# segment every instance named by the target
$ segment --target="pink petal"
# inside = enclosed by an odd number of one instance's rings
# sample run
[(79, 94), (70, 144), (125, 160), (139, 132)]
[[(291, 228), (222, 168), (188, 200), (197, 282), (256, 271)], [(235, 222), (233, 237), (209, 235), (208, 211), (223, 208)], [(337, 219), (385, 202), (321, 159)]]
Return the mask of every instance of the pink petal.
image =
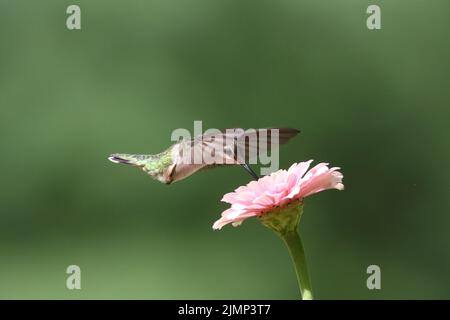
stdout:
[(313, 160), (309, 160), (309, 161), (299, 163), (299, 164), (291, 166), (288, 171), (290, 175), (293, 175), (297, 177), (297, 178), (301, 178), (305, 173), (308, 169)]
[(222, 201), (229, 203), (231, 207), (223, 212), (221, 218), (214, 223), (213, 228), (220, 229), (225, 225), (231, 223), (235, 226), (239, 225), (247, 218), (261, 215), (267, 212), (271, 212), (275, 206), (284, 206), (297, 199), (301, 199), (315, 193), (328, 189), (336, 189), (341, 190), (345, 187), (342, 183), (343, 176), (338, 167), (328, 168), (328, 163), (319, 163), (308, 171), (310, 165), (312, 160), (294, 164), (287, 170), (279, 170), (239, 188), (234, 191), (223, 196)]
[(339, 172), (334, 170), (338, 170), (338, 168), (329, 169), (325, 166), (326, 167), (322, 167), (314, 173), (304, 181), (302, 181), (299, 194), (297, 197), (303, 198), (318, 192), (329, 189), (333, 189), (343, 190), (343, 186), (342, 181), (343, 175)]

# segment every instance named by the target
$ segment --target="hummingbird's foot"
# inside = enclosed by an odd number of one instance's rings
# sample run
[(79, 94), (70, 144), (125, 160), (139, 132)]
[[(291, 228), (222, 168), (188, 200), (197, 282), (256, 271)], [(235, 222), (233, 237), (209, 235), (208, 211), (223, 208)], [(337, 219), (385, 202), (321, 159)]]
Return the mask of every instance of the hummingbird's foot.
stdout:
[(257, 179), (258, 181), (259, 177), (249, 165), (245, 163), (241, 164), (241, 165), (256, 181)]

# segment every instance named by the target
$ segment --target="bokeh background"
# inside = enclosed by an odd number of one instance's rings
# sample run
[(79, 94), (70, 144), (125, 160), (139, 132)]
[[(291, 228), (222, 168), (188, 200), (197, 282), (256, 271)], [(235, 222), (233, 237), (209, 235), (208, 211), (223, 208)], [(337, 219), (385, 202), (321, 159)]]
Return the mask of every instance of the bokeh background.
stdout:
[[(205, 128), (289, 126), (303, 130), (300, 136), (281, 149), (281, 167), (288, 167), (291, 163), (311, 159), (343, 167), (346, 191), (329, 191), (307, 199), (301, 226), (316, 299), (369, 299), (450, 298), (450, 174), (449, 127), (450, 109), (450, 2), (446, 0), (346, 1), (285, 0), (93, 1), (0, 1), (0, 298), (45, 299), (117, 299), (297, 299), (298, 291), (291, 261), (281, 241), (255, 219), (246, 221), (241, 227), (212, 231), (212, 224), (228, 206), (220, 201), (222, 195), (249, 181), (249, 176), (240, 168), (223, 168), (202, 172), (169, 187), (154, 181), (137, 169), (110, 164), (106, 157), (113, 152), (156, 153), (168, 146), (173, 128), (193, 129), (193, 120), (202, 120)], [(72, 3), (82, 7), (82, 31), (66, 30), (66, 7)], [(366, 287), (366, 268), (373, 263), (382, 269), (382, 291), (369, 291)], [(382, 30), (370, 32), (366, 27), (367, 5), (378, 4), (382, 10)], [(66, 289), (66, 267), (74, 263), (82, 267), (82, 290)]]

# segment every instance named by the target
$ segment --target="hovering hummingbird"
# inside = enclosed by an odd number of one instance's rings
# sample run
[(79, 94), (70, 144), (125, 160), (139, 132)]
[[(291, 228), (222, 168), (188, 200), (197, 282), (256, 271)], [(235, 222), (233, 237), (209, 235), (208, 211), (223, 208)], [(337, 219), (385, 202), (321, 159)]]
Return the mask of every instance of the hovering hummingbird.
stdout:
[[(284, 144), (299, 133), (299, 130), (291, 128), (252, 129), (246, 130), (235, 128), (225, 130), (219, 134), (209, 134), (197, 136), (192, 139), (182, 139), (160, 153), (144, 155), (142, 154), (113, 154), (108, 158), (111, 162), (129, 165), (141, 168), (145, 172), (153, 178), (163, 183), (168, 184), (181, 180), (200, 170), (217, 166), (230, 165), (240, 165), (257, 180), (258, 176), (247, 163), (251, 160), (251, 156), (257, 155), (263, 150), (267, 151), (271, 149), (272, 145), (272, 136), (279, 139), (274, 143)], [(196, 156), (206, 154), (212, 155), (209, 160)]]

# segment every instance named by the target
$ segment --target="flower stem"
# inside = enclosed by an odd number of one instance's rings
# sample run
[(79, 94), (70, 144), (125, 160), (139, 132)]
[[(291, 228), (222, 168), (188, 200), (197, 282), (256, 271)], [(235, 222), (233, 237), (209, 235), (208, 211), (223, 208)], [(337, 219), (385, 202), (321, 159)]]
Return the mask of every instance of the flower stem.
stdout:
[(302, 300), (313, 300), (312, 289), (309, 274), (308, 272), (306, 259), (304, 250), (301, 238), (299, 234), (295, 229), (287, 233), (280, 235), (288, 248), (291, 257), (294, 264)]

